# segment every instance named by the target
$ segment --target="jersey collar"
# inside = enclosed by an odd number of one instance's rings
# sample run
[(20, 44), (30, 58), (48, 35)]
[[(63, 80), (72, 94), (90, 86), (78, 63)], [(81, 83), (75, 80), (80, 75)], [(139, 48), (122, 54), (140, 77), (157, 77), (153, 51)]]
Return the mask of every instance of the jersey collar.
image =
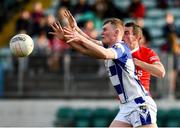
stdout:
[(139, 51), (139, 47), (136, 48), (131, 51), (131, 54), (137, 51), (138, 49)]
[(125, 42), (121, 40), (119, 41), (118, 41), (114, 44), (111, 46), (113, 47), (117, 45), (119, 43), (123, 43)]

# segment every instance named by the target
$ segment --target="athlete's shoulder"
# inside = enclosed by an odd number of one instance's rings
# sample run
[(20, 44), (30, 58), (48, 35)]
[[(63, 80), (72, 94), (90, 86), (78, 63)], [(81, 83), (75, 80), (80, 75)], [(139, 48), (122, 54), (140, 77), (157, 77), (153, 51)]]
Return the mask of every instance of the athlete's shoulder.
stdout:
[(154, 51), (152, 49), (148, 47), (140, 46), (139, 50), (140, 49), (142, 51), (148, 52), (146, 51), (150, 52), (148, 51)]
[(126, 43), (122, 42), (119, 42), (115, 44), (111, 47), (115, 49), (120, 49), (124, 52), (130, 52), (130, 50)]
[(139, 48), (140, 52), (142, 52), (142, 53), (150, 56), (154, 55), (157, 55), (155, 51), (152, 49), (148, 47), (140, 46), (140, 50)]
[(122, 48), (124, 46), (120, 43), (117, 43), (113, 45), (113, 48), (117, 49), (118, 48)]
[(142, 52), (143, 50), (144, 56), (145, 54), (148, 59), (150, 63), (152, 63), (156, 61), (160, 61), (158, 56), (154, 50), (150, 48), (146, 47), (144, 47), (142, 46), (141, 48)]
[(119, 42), (113, 45), (112, 48), (114, 52), (115, 50), (115, 54), (117, 54), (116, 60), (118, 58), (125, 57), (125, 56), (129, 58), (132, 58), (130, 49), (129, 48), (126, 43), (125, 44), (122, 40), (121, 42)]
[(127, 47), (127, 44), (125, 42), (121, 41), (113, 45), (114, 49), (115, 48)]

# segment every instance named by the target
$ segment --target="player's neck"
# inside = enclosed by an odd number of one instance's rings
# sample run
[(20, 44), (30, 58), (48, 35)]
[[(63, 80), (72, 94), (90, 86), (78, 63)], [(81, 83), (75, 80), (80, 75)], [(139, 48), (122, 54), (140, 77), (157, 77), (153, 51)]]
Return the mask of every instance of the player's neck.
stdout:
[(132, 53), (136, 52), (139, 48), (139, 44), (138, 46), (133, 48), (132, 50), (131, 48), (131, 53)]

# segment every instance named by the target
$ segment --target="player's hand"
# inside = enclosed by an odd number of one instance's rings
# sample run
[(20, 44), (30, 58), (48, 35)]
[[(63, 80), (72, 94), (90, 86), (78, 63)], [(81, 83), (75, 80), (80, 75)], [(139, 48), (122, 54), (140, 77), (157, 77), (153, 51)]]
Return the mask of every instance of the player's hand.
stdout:
[(69, 26), (73, 29), (77, 27), (77, 23), (75, 19), (70, 12), (71, 11), (65, 10), (64, 15), (68, 20), (69, 24)]
[(142, 62), (142, 61), (135, 58), (133, 58), (134, 63), (136, 66), (140, 66)]
[(61, 40), (64, 40), (64, 32), (59, 22), (60, 21), (56, 22), (52, 24), (51, 23), (51, 28), (52, 28), (54, 32), (49, 32), (49, 34), (55, 35), (57, 37)]
[(66, 39), (67, 40), (66, 43), (75, 42), (80, 42), (80, 36), (78, 32), (74, 29), (70, 29), (67, 27), (62, 28), (64, 29), (64, 36)]

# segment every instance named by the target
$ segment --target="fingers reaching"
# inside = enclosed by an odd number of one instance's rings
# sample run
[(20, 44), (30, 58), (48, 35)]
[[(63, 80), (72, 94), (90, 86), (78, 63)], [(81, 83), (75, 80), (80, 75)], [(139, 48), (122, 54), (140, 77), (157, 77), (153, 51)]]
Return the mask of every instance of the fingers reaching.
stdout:
[(64, 32), (68, 34), (69, 34), (73, 33), (72, 29), (67, 28), (69, 27), (64, 27)]
[(65, 35), (63, 36), (65, 36), (67, 40), (66, 43), (69, 43), (74, 41), (78, 42), (79, 41), (79, 37), (77, 32), (73, 29), (70, 29), (66, 27), (63, 28)]
[(58, 35), (54, 32), (48, 32), (48, 34), (55, 35), (55, 36)]
[(79, 37), (77, 30), (76, 32), (75, 28), (77, 25), (76, 21), (70, 12), (71, 11), (65, 10), (63, 14), (66, 19), (67, 17), (69, 24), (69, 25), (63, 28), (62, 27), (59, 21), (55, 22), (52, 24), (51, 25), (52, 30), (53, 28), (53, 32), (50, 32), (48, 33), (54, 35), (60, 39), (66, 40), (67, 43), (74, 41), (79, 41), (80, 39), (80, 35)]
[(64, 16), (68, 18), (69, 16), (68, 10), (65, 10), (64, 12)]
[(50, 25), (53, 30), (56, 31), (56, 27), (52, 24)]
[(70, 26), (72, 28), (76, 27), (77, 25), (75, 18), (73, 17), (69, 10), (65, 10), (63, 14), (65, 18), (66, 17), (67, 18)]
[(63, 40), (64, 38), (64, 32), (59, 21), (55, 22), (54, 23), (50, 25), (54, 32), (50, 32), (48, 33), (56, 36), (60, 39)]
[(76, 40), (76, 37), (70, 39), (65, 43), (69, 43), (72, 42)]
[(74, 19), (74, 18), (68, 9), (67, 12), (69, 16), (70, 17)]
[(63, 31), (63, 30), (61, 26), (59, 21), (58, 20), (57, 24), (59, 27), (59, 29)]

